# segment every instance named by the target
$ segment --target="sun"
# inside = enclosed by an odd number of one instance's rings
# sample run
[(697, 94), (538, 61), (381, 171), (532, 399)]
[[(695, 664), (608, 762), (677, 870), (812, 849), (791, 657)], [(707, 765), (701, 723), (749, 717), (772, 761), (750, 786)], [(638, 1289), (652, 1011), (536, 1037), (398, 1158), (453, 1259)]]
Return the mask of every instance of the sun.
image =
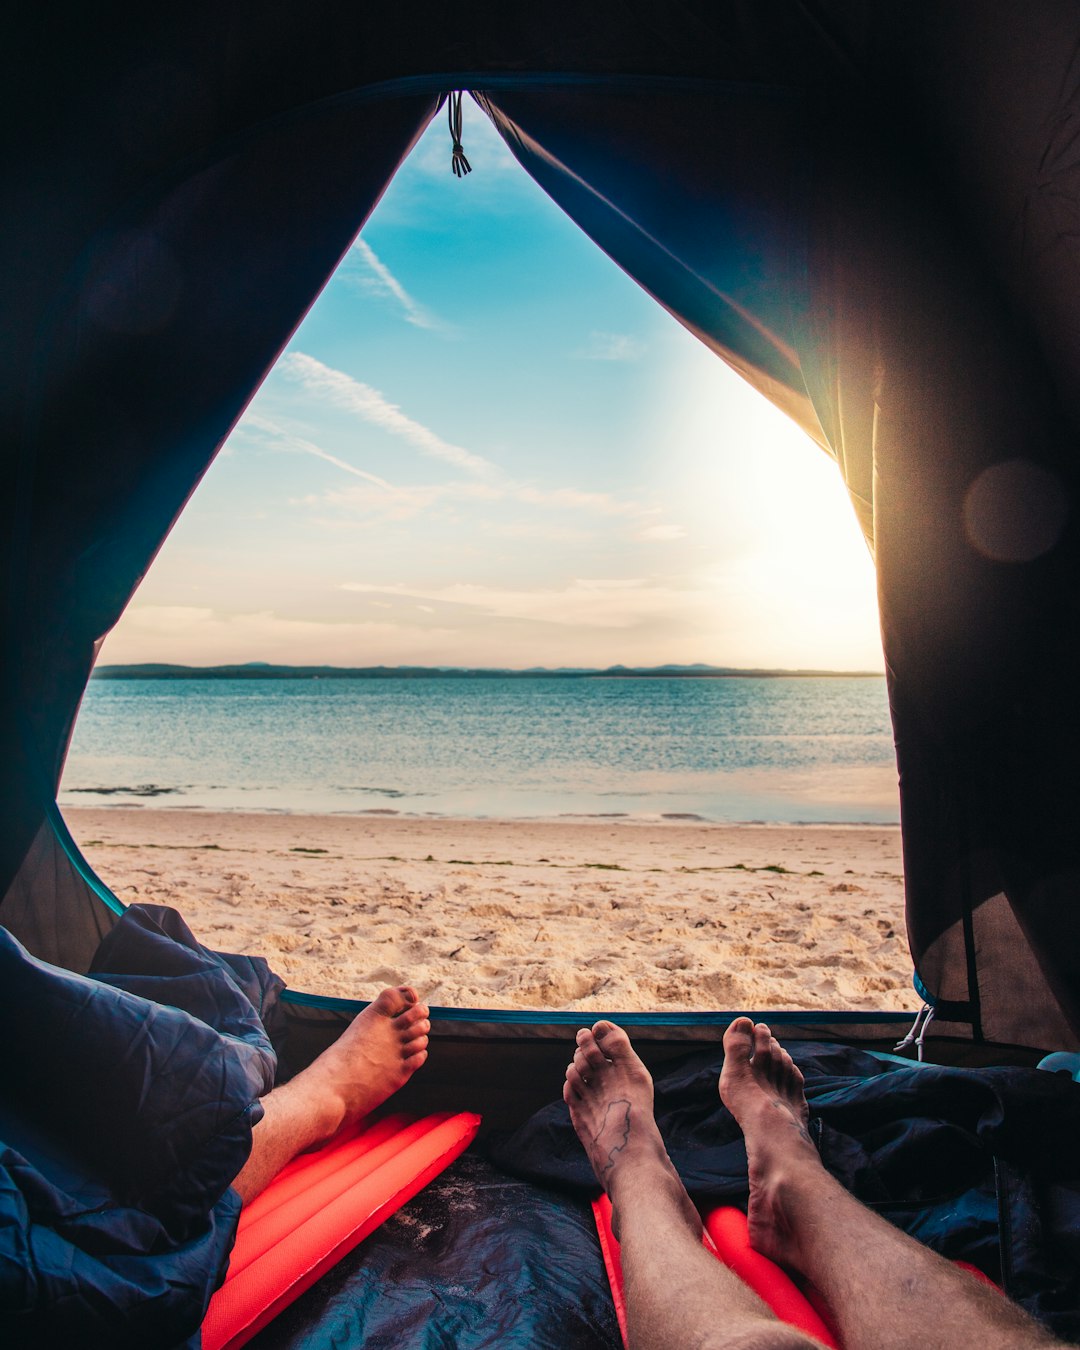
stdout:
[[(835, 461), (794, 423), (706, 349), (680, 343), (679, 360), (671, 372), (666, 399), (667, 473), (679, 479), (682, 517), (694, 523), (698, 546), (697, 564), (718, 596), (716, 641), (727, 655), (725, 664), (743, 664), (738, 633), (755, 631), (754, 651), (747, 664), (871, 670), (883, 669), (873, 560)], [(769, 619), (772, 639), (760, 640), (763, 617)]]

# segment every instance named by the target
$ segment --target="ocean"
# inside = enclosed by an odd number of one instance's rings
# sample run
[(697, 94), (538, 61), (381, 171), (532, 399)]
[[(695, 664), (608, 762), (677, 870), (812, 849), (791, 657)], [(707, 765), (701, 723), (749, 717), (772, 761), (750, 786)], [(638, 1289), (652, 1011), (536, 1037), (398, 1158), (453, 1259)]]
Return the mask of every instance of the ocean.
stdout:
[(515, 677), (257, 680), (95, 680), (87, 688), (63, 779), (59, 804), (326, 813), (391, 813), (502, 818), (579, 816), (793, 823), (895, 823), (898, 819), (896, 773), (883, 677), (559, 678)]

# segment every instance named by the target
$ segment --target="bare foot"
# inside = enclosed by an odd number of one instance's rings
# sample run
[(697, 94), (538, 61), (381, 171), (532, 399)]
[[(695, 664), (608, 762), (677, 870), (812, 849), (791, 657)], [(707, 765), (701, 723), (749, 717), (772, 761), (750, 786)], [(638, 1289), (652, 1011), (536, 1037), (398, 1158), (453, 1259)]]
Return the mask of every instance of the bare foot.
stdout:
[(353, 1123), (379, 1106), (406, 1083), (412, 1075), (427, 1059), (428, 1033), (430, 1029), (429, 1010), (410, 986), (383, 989), (378, 997), (357, 1015), (343, 1033), (305, 1072), (321, 1079), (323, 1091), (340, 1109), (338, 1128)]
[(786, 1184), (795, 1176), (802, 1176), (808, 1166), (820, 1173), (820, 1159), (808, 1132), (809, 1112), (803, 1089), (803, 1075), (763, 1022), (755, 1025), (747, 1018), (737, 1018), (728, 1028), (723, 1039), (725, 1058), (719, 1082), (720, 1097), (743, 1130), (748, 1155), (750, 1190), (748, 1216), (750, 1244), (758, 1251), (783, 1264), (799, 1267), (798, 1243), (784, 1204)]
[(575, 1129), (597, 1177), (613, 1202), (615, 1231), (618, 1236), (620, 1194), (624, 1185), (637, 1192), (648, 1185), (660, 1185), (667, 1191), (674, 1190), (690, 1224), (700, 1233), (700, 1220), (669, 1159), (654, 1119), (652, 1079), (623, 1030), (610, 1022), (600, 1021), (591, 1029), (583, 1028), (576, 1034), (577, 1049), (567, 1070), (563, 1093)]

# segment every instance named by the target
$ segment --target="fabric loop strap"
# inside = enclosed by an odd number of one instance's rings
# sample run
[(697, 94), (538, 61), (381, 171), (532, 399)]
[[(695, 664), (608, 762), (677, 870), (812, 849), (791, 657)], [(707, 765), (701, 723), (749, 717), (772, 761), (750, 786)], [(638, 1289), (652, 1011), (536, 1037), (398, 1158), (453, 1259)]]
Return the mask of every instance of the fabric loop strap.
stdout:
[(448, 120), (452, 141), (452, 169), (455, 176), (460, 178), (471, 172), (471, 166), (464, 153), (461, 141), (462, 123), (462, 91), (451, 91), (447, 102)]

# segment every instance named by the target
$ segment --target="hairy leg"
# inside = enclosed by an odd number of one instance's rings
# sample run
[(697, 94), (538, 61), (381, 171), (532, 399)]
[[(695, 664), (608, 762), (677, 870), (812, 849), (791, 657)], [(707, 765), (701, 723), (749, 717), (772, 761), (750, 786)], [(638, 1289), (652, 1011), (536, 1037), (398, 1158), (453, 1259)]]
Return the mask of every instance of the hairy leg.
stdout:
[(630, 1350), (806, 1350), (817, 1343), (779, 1322), (761, 1300), (701, 1246), (701, 1221), (668, 1157), (654, 1119), (651, 1078), (623, 1031), (609, 1022), (599, 1022), (591, 1029), (579, 1030), (574, 1060), (567, 1068), (564, 1095), (575, 1128), (597, 1176), (612, 1200), (614, 1226), (621, 1245)]
[(336, 1132), (377, 1108), (402, 1086), (427, 1059), (428, 1009), (410, 987), (386, 989), (354, 1019), (338, 1039), (306, 1069), (262, 1099), (264, 1117), (253, 1129), (251, 1156), (233, 1183), (245, 1204), (257, 1195), (294, 1156), (331, 1138)]
[(765, 1025), (741, 1017), (732, 1023), (724, 1037), (725, 1059), (719, 1086), (722, 1099), (744, 1131), (750, 1170), (750, 1241), (757, 1251), (804, 1274), (822, 1293), (833, 1312), (845, 1350), (1039, 1350), (1060, 1344), (1012, 1303), (888, 1223), (852, 1197), (824, 1169), (807, 1131), (808, 1113), (801, 1073)]

